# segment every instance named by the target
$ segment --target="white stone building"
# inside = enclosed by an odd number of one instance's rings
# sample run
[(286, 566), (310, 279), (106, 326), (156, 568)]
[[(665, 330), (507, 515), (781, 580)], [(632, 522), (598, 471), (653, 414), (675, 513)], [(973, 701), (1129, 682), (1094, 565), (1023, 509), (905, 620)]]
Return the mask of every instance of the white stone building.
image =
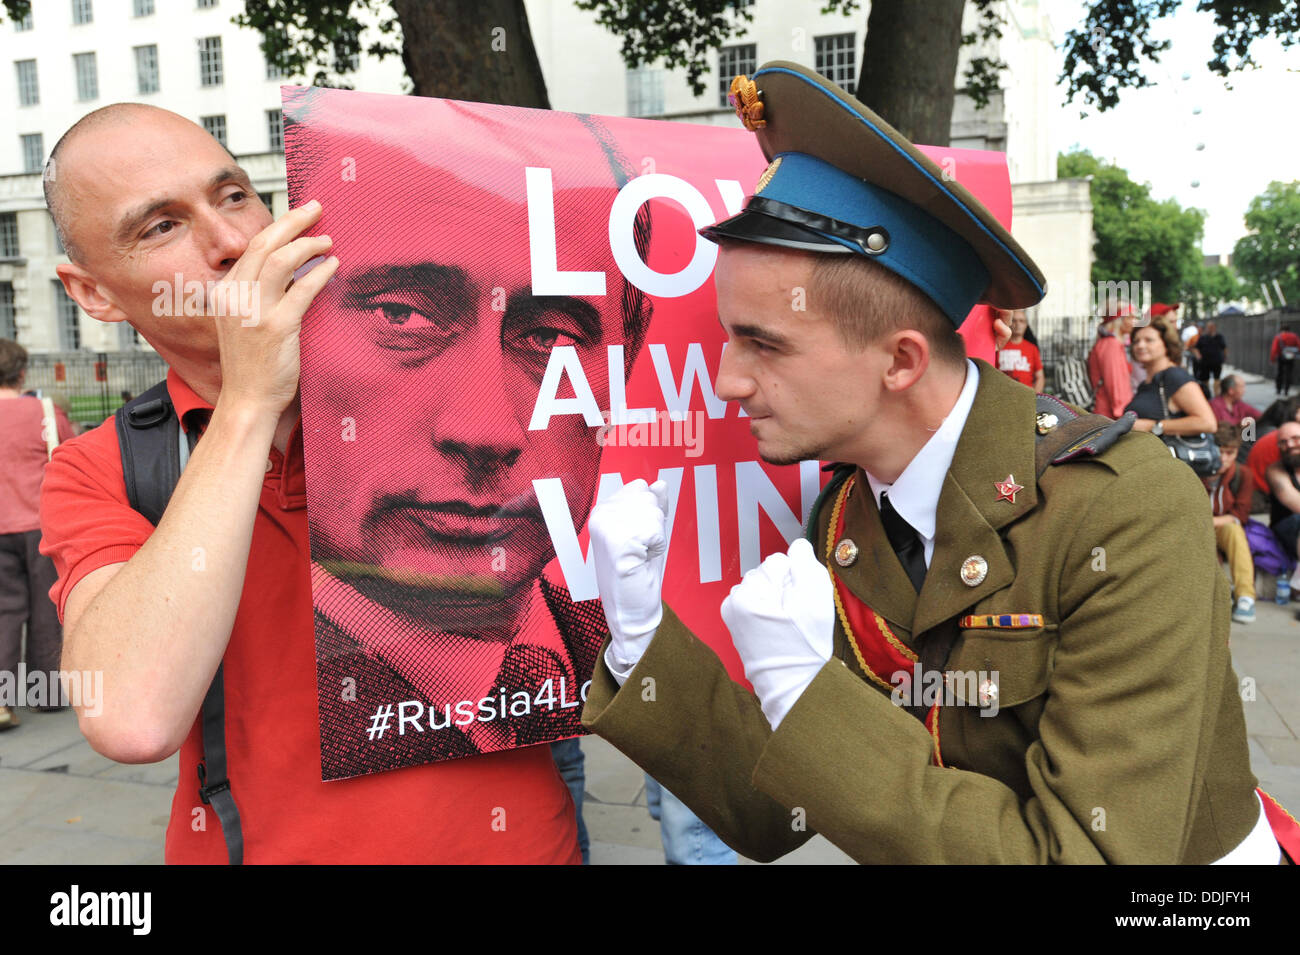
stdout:
[[(54, 271), (56, 264), (66, 262), (44, 204), (41, 167), (60, 135), (85, 114), (112, 103), (128, 101), (154, 104), (201, 122), (235, 154), (277, 216), (287, 208), (280, 122), (280, 77), (269, 70), (259, 48), (260, 34), (230, 23), (243, 6), (238, 0), (37, 0), (28, 21), (19, 25), (6, 18), (0, 27), (0, 125), (8, 134), (0, 137), (0, 337), (16, 336), (33, 353), (76, 350), (111, 351), (141, 347), (128, 326), (109, 326), (90, 319), (65, 295)], [(364, 57), (347, 79), (357, 88), (383, 92), (401, 92), (405, 71), (396, 57), (378, 63)]]
[[(0, 23), (0, 112), (11, 135), (0, 138), (0, 336), (14, 335), (33, 352), (77, 350), (110, 351), (140, 347), (129, 329), (105, 326), (86, 317), (64, 294), (53, 268), (64, 258), (42, 200), (41, 164), (59, 136), (81, 116), (110, 102), (151, 102), (202, 122), (238, 157), (277, 216), (286, 210), (284, 164), (279, 138), (279, 77), (270, 74), (258, 47), (260, 36), (231, 24), (240, 0), (41, 0), (28, 24)], [(714, 54), (705, 94), (694, 96), (681, 70), (627, 69), (620, 56), (620, 41), (569, 0), (524, 0), (552, 106), (557, 109), (715, 124), (737, 122), (724, 94), (731, 77), (773, 58), (805, 63), (850, 88), (857, 81), (870, 2), (850, 16), (821, 14), (822, 0), (751, 0), (754, 23)], [(1061, 97), (1054, 84), (1059, 65), (1050, 23), (1035, 0), (1005, 0), (1003, 37), (990, 52), (1008, 63), (1001, 89), (982, 111), (960, 94), (954, 111), (952, 146), (1006, 151), (1013, 187), (1013, 232), (1049, 276), (1049, 295), (1035, 317), (1085, 314), (1092, 245), (1091, 212), (1086, 181), (1056, 182), (1051, 122)], [(374, 61), (364, 56), (349, 80), (358, 90), (398, 93), (407, 83), (399, 58)], [(971, 53), (963, 49), (960, 76)]]

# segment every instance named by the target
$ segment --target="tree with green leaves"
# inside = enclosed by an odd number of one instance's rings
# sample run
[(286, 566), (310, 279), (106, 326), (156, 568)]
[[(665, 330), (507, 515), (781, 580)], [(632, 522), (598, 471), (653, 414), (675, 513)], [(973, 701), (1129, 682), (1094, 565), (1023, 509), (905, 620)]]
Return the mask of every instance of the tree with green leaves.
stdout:
[[(267, 59), (291, 76), (320, 85), (344, 85), (345, 66), (362, 50), (376, 57), (401, 55), (415, 94), (547, 108), (549, 103), (523, 0), (457, 0), (247, 0), (234, 22), (259, 31)], [(962, 90), (981, 106), (998, 86), (1004, 63), (979, 51), (957, 77), (961, 47), (999, 39), (1005, 26), (1000, 0), (874, 0), (867, 19), (857, 96), (911, 139), (935, 145), (948, 144), (955, 95)], [(1251, 47), (1260, 36), (1274, 35), (1286, 46), (1300, 41), (1300, 3), (1284, 0), (1092, 0), (1081, 23), (1065, 35), (1063, 82), (1067, 101), (1080, 96), (1101, 111), (1115, 106), (1123, 90), (1150, 84), (1146, 72), (1171, 45), (1153, 36), (1156, 25), (1187, 3), (1214, 14), (1218, 29), (1207, 68), (1221, 76), (1252, 65)], [(714, 68), (713, 51), (744, 32), (753, 19), (755, 3), (748, 0), (574, 0), (622, 40), (622, 52), (628, 67), (657, 63), (683, 68), (697, 94), (705, 88), (704, 76)], [(824, 0), (823, 12), (850, 14), (860, 10), (860, 0)], [(10, 17), (26, 14), (28, 0), (0, 0)], [(973, 29), (963, 30), (963, 15), (970, 9)]]
[(1246, 226), (1253, 231), (1236, 242), (1233, 258), (1237, 270), (1248, 286), (1247, 293), (1252, 300), (1265, 299), (1259, 286), (1266, 285), (1269, 298), (1278, 305), (1274, 279), (1280, 287), (1286, 303), (1292, 306), (1300, 306), (1300, 180), (1288, 183), (1272, 182), (1264, 192), (1251, 200), (1245, 216)]
[(1183, 287), (1177, 296), (1179, 301), (1187, 303), (1187, 316), (1195, 321), (1214, 317), (1226, 305), (1250, 296), (1234, 268), (1223, 264), (1207, 265), (1202, 262), (1184, 281)]
[(1081, 149), (1058, 157), (1059, 178), (1091, 178), (1090, 191), (1093, 208), (1094, 258), (1091, 275), (1092, 282), (1150, 282), (1154, 301), (1179, 301), (1182, 292), (1199, 278), (1202, 258), (1199, 249), (1205, 214), (1197, 209), (1184, 209), (1173, 199), (1158, 201), (1152, 197), (1150, 184), (1133, 182), (1126, 171)]

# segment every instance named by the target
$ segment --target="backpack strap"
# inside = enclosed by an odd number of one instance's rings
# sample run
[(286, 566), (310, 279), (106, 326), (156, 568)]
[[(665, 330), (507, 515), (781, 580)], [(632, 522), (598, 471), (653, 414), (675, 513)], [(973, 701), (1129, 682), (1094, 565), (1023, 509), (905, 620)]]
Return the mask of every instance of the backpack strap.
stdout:
[[(114, 416), (120, 446), (124, 479), (130, 505), (157, 526), (198, 438), (196, 431), (185, 433), (163, 380), (120, 408)], [(211, 805), (221, 825), (230, 864), (239, 866), (243, 860), (243, 839), (240, 818), (228, 778), (225, 733), (223, 666), (219, 665), (201, 706), (202, 757), (197, 766), (200, 799), (206, 805)]]

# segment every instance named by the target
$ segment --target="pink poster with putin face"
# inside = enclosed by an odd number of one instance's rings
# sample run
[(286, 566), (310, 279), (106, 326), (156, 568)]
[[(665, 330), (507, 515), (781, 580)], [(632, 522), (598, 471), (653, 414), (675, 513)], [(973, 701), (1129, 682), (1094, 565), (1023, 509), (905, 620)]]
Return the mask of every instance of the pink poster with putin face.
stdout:
[[(323, 202), (317, 233), (331, 235), (341, 267), (303, 319), (301, 389), (320, 710), (322, 778), (330, 780), (577, 736), (590, 676), (606, 633), (584, 526), (593, 505), (629, 481), (664, 479), (670, 489), (670, 540), (663, 599), (744, 679), (718, 606), (743, 573), (799, 535), (824, 477), (816, 460), (778, 467), (759, 460), (742, 396), (717, 393), (723, 344), (711, 277), (718, 249), (695, 231), (738, 211), (767, 163), (752, 135), (743, 130), (288, 86), (283, 91), (290, 203)], [(1005, 161), (999, 153), (926, 149), (1009, 225), (1010, 199)], [(979, 306), (962, 328), (970, 354), (990, 359), (993, 351), (988, 311)]]

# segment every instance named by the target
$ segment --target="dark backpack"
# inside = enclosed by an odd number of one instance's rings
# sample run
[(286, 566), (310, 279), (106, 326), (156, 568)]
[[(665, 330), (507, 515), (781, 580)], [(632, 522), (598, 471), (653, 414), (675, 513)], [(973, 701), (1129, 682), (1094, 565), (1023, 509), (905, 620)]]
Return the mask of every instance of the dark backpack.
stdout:
[[(114, 416), (120, 447), (125, 485), (130, 505), (157, 526), (198, 438), (196, 431), (184, 433), (164, 381), (152, 387), (120, 408)], [(219, 665), (201, 706), (202, 752), (198, 765), (199, 796), (204, 804), (211, 805), (221, 825), (231, 865), (243, 864), (243, 840), (240, 819), (227, 774), (227, 758), (225, 741), (223, 667)]]

